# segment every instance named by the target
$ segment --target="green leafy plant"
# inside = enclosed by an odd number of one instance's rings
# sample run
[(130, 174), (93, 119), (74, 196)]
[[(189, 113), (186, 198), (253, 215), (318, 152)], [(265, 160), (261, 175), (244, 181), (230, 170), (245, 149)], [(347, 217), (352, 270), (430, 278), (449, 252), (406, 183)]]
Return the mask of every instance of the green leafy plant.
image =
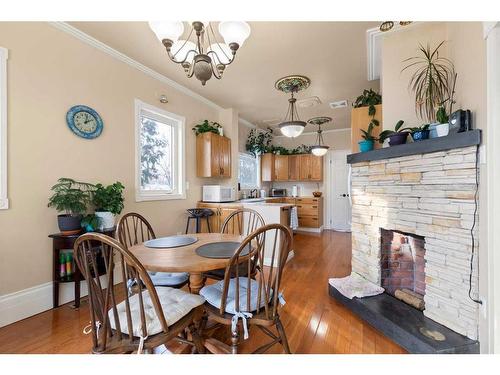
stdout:
[(397, 133), (401, 133), (407, 131), (407, 130), (402, 128), (404, 122), (403, 120), (399, 120), (396, 125), (395, 128), (395, 130), (386, 130), (380, 133), (379, 138), (379, 142), (382, 143), (389, 137), (394, 134)]
[(49, 199), (48, 207), (54, 207), (57, 211), (72, 215), (77, 215), (85, 213), (87, 209), (87, 205), (91, 202), (91, 194), (94, 188), (94, 185), (89, 183), (76, 181), (69, 178), (60, 178), (56, 184), (50, 188), (54, 193)]
[(99, 226), (99, 218), (94, 214), (88, 214), (83, 217), (80, 225), (88, 231), (95, 231)]
[(302, 144), (297, 147), (291, 150), (290, 153), (291, 154), (295, 155), (296, 154), (307, 154), (311, 153), (311, 150), (312, 146), (304, 145), (306, 144)]
[(402, 131), (409, 131), (413, 133), (415, 132), (428, 130), (430, 126), (430, 124), (423, 124), (423, 125), (415, 127), (407, 127), (403, 129), (400, 130)]
[(260, 129), (251, 129), (248, 135), (245, 146), (246, 150), (251, 153), (255, 156), (268, 152), (272, 152), (273, 129), (268, 128), (264, 130)]
[(106, 212), (110, 212), (115, 215), (120, 214), (124, 207), (123, 191), (125, 188), (121, 182), (116, 182), (110, 185), (106, 186), (99, 183), (95, 185), (95, 189), (93, 192), (93, 202), (96, 208), (96, 211)]
[(372, 123), (370, 123), (367, 129), (368, 130), (360, 129), (362, 135), (361, 137), (366, 141), (376, 141), (377, 139), (372, 133), (375, 125)]
[[(455, 72), (453, 63), (447, 58), (440, 56), (439, 50), (445, 42), (443, 41), (432, 50), (429, 44), (425, 47), (420, 44), (419, 49), (420, 55), (403, 60), (408, 63), (402, 70), (402, 72), (411, 68), (415, 69), (409, 81), (408, 87), (415, 95), (415, 112), (421, 118), (430, 122), (435, 122), (437, 116), (438, 108), (443, 108), (439, 114), (440, 118), (444, 120), (446, 113), (451, 114), (454, 101), (454, 93), (457, 76)], [(447, 112), (445, 107), (446, 103), (449, 107)]]
[(206, 120), (205, 120), (201, 123), (196, 125), (191, 129), (195, 132), (195, 136), (203, 133), (210, 132), (217, 134), (219, 134), (219, 129), (222, 127), (219, 123)]
[(374, 116), (376, 112), (375, 105), (382, 104), (382, 96), (378, 93), (371, 89), (365, 89), (361, 95), (357, 97), (353, 104), (353, 108), (369, 107), (369, 115)]
[(446, 123), (448, 123), (449, 119), (449, 117), (444, 106), (440, 106), (437, 111), (436, 114), (436, 121), (441, 124)]

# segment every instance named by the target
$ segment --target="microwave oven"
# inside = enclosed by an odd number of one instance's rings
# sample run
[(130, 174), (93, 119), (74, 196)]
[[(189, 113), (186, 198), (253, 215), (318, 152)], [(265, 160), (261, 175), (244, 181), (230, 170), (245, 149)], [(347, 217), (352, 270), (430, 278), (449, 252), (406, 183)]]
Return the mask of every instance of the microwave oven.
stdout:
[(212, 185), (204, 185), (202, 191), (203, 189), (203, 199), (202, 197), (203, 202), (232, 202), (236, 200), (236, 189), (230, 186)]

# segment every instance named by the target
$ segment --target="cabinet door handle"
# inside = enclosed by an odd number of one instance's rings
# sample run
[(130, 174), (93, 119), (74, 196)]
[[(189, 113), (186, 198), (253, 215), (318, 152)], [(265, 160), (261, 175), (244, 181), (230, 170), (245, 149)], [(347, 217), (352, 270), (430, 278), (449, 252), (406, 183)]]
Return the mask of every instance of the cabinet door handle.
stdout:
[(318, 206), (312, 206), (312, 208), (318, 208)]

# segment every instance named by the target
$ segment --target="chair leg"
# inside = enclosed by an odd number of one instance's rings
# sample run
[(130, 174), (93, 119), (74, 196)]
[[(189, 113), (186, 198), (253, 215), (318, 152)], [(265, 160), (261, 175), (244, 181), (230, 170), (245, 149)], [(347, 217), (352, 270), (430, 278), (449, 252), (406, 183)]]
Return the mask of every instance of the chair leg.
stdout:
[(280, 341), (284, 349), (286, 354), (291, 354), (291, 352), (289, 346), (284, 328), (281, 322), (280, 318), (279, 317), (276, 324), (278, 332), (278, 333), (280, 337)]
[(237, 327), (237, 331), (234, 333), (232, 333), (231, 342), (231, 354), (238, 354), (239, 335), (239, 330)]
[(208, 233), (211, 233), (210, 222), (208, 215), (206, 218), (207, 224)]
[(191, 218), (189, 216), (187, 219), (187, 222), (185, 234), (188, 234), (190, 221)]
[(205, 350), (201, 336), (199, 331), (194, 324), (190, 326), (191, 337), (192, 335), (192, 340), (194, 344), (194, 349), (196, 349), (196, 353), (203, 354), (205, 353)]

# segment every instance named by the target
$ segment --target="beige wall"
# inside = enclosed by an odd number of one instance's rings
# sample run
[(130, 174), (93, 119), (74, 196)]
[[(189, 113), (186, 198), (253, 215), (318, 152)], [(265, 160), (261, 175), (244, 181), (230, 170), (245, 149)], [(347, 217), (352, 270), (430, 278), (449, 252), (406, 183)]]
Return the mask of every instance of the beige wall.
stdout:
[[(0, 46), (9, 49), (8, 72), (8, 186), (11, 209), (0, 211), (0, 296), (51, 281), (52, 257), (51, 242), (47, 235), (58, 231), (55, 210), (46, 206), (51, 187), (59, 177), (64, 176), (86, 181), (109, 183), (119, 180), (125, 185), (125, 211), (137, 211), (149, 218), (158, 235), (183, 231), (185, 223), (184, 209), (195, 206), (200, 197), (202, 184), (207, 181), (195, 177), (195, 138), (190, 128), (201, 119), (218, 120), (218, 110), (189, 97), (59, 30), (45, 23), (0, 23)], [(186, 200), (162, 201), (136, 203), (134, 199), (134, 98), (186, 117), (186, 168), (189, 187)], [(87, 104), (99, 112), (104, 122), (104, 132), (96, 140), (86, 140), (73, 135), (65, 124), (65, 112), (75, 104)], [(162, 105), (157, 98), (163, 92), (170, 102)]]

